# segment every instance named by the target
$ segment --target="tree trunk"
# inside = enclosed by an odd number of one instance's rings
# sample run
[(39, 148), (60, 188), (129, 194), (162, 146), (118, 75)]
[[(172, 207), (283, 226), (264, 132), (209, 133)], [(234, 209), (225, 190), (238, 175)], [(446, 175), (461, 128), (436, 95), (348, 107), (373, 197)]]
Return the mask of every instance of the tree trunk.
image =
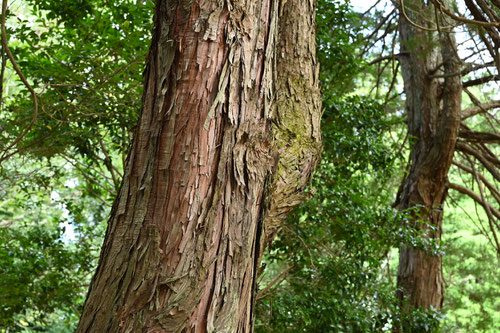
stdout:
[[(439, 243), (441, 235), (443, 204), (447, 194), (447, 175), (451, 164), (460, 123), (461, 90), (460, 63), (456, 55), (454, 37), (452, 33), (443, 29), (440, 33), (421, 30), (410, 23), (403, 16), (400, 25), (400, 35), (401, 51), (406, 55), (401, 57), (401, 63), (406, 99), (408, 130), (411, 140), (410, 169), (398, 192), (396, 206), (401, 210), (412, 209), (411, 220), (408, 226), (422, 232), (426, 237)], [(441, 255), (423, 249), (405, 245), (400, 248), (400, 257), (398, 275), (398, 297), (402, 302), (404, 312), (415, 308), (431, 308), (440, 309), (443, 301), (443, 283)], [(436, 24), (428, 24), (434, 21), (435, 14), (433, 8), (422, 0), (405, 1), (406, 13), (414, 24), (429, 27), (436, 28)]]
[(157, 0), (152, 41), (146, 67), (142, 111), (128, 158), (119, 194), (113, 206), (96, 274), (91, 283), (77, 332), (251, 332), (253, 328), (253, 312), (256, 290), (256, 278), (263, 250), (288, 212), (305, 198), (303, 191), (317, 163), (320, 152), (320, 100), (318, 86), (318, 68), (315, 57), (314, 1), (241, 1), (175, 1)]

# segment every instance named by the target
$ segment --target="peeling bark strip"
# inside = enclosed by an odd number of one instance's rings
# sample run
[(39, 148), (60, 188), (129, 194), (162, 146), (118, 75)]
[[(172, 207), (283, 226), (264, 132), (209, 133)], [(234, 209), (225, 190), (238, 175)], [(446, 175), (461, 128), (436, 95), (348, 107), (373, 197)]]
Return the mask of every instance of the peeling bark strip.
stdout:
[[(401, 62), (408, 117), (408, 127), (409, 135), (414, 138), (411, 148), (410, 161), (411, 165), (409, 173), (399, 189), (396, 205), (401, 210), (414, 208), (413, 220), (410, 227), (425, 231), (428, 238), (440, 241), (441, 233), (443, 204), (447, 194), (447, 175), (451, 164), (460, 123), (461, 85), (460, 76), (451, 74), (460, 72), (460, 63), (455, 54), (456, 47), (452, 32), (433, 33), (420, 30), (402, 17), (400, 27), (400, 35), (402, 52), (408, 52), (408, 57), (401, 57)], [(441, 308), (443, 297), (443, 282), (441, 257), (410, 246), (401, 246), (398, 276), (399, 298), (404, 303), (406, 312), (412, 308)], [(423, 26), (433, 24), (434, 10), (422, 0), (406, 0), (405, 4), (410, 10), (413, 22)], [(438, 68), (444, 79), (431, 78), (429, 74)], [(425, 227), (420, 221), (428, 223), (432, 228)]]
[(121, 188), (112, 210), (97, 271), (92, 281), (77, 332), (252, 332), (255, 280), (263, 249), (289, 211), (304, 198), (303, 190), (317, 164), (320, 151), (320, 102), (318, 86), (318, 68), (315, 57), (314, 1), (235, 0), (231, 1), (175, 1), (157, 0), (153, 36), (146, 69), (142, 112), (129, 156)]

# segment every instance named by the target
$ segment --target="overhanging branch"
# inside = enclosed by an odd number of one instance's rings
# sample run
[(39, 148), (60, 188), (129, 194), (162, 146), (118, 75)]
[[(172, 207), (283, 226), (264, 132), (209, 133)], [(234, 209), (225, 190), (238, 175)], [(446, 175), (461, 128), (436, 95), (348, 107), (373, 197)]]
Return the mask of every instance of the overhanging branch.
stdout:
[(500, 100), (494, 100), (496, 101), (492, 101), (484, 103), (471, 107), (465, 109), (461, 111), (462, 115), (461, 116), (462, 120), (464, 120), (475, 115), (488, 112), (488, 111), (496, 108), (500, 108)]
[(497, 169), (494, 164), (493, 164), (488, 160), (492, 157), (487, 157), (481, 152), (462, 142), (458, 141), (456, 144), (456, 150), (457, 150), (467, 155), (472, 156), (478, 160), (490, 173), (497, 181), (500, 181), (500, 173)]
[(473, 86), (475, 86), (490, 82), (495, 81), (500, 81), (500, 75), (490, 75), (484, 77), (467, 81), (463, 83), (463, 87), (466, 88)]
[[(492, 195), (499, 204), (500, 204), (500, 193), (496, 186), (493, 185), (483, 174), (479, 173), (477, 173), (481, 181), (490, 191)], [(471, 168), (461, 163), (454, 160), (454, 161), (451, 163), (467, 173), (474, 174), (474, 170)]]
[(483, 201), (480, 196), (473, 191), (466, 187), (458, 184), (453, 183), (449, 183), (449, 188), (457, 191), (468, 196), (483, 207), (488, 207), (493, 215), (498, 219), (500, 219), (500, 211), (493, 207), (488, 203)]
[(463, 139), (468, 142), (475, 143), (500, 143), (500, 135), (492, 133), (484, 132), (471, 131), (462, 127), (459, 132), (459, 137)]

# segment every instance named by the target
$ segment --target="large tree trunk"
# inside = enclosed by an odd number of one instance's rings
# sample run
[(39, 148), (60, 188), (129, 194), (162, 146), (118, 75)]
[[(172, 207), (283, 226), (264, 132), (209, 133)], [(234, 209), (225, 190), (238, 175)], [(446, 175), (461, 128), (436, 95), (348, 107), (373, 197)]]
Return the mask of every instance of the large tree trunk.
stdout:
[[(396, 202), (397, 207), (402, 210), (412, 209), (412, 220), (408, 226), (422, 232), (430, 239), (439, 243), (441, 235), (443, 204), (447, 194), (447, 176), (452, 160), (460, 122), (461, 87), (460, 72), (460, 61), (456, 58), (454, 36), (450, 31), (437, 32), (425, 31), (410, 23), (403, 17), (400, 24), (401, 62), (406, 100), (408, 130), (411, 142), (410, 169), (399, 190)], [(415, 308), (431, 308), (440, 309), (443, 301), (443, 282), (441, 256), (437, 253), (431, 253), (423, 249), (410, 246), (401, 246), (398, 276), (398, 297), (402, 302), (405, 311)], [(434, 10), (422, 0), (406, 1), (406, 12), (414, 24), (435, 28), (436, 24), (428, 24), (434, 21)]]
[(157, 0), (153, 36), (146, 67), (142, 112), (129, 155), (121, 188), (112, 210), (97, 270), (91, 284), (77, 332), (251, 332), (256, 289), (256, 277), (263, 249), (287, 213), (305, 197), (303, 191), (317, 163), (320, 151), (320, 102), (318, 86), (318, 68), (315, 57), (314, 1), (235, 0), (231, 1), (177, 1)]

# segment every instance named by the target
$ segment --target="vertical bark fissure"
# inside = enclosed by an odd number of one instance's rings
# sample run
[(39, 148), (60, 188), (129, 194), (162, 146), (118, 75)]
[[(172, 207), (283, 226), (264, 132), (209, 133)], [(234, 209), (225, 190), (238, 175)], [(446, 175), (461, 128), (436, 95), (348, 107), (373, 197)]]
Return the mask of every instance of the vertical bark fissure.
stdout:
[[(410, 161), (410, 171), (400, 187), (395, 205), (402, 210), (411, 209), (411, 222), (409, 226), (423, 232), (426, 237), (439, 243), (441, 235), (443, 205), (447, 194), (447, 175), (451, 164), (460, 123), (461, 85), (460, 75), (453, 75), (460, 72), (460, 62), (456, 57), (454, 36), (452, 32), (446, 31), (439, 34), (420, 30), (402, 18), (400, 28), (401, 48), (408, 56), (400, 58), (405, 89), (408, 120), (408, 130), (414, 141), (411, 146)], [(400, 249), (400, 258), (398, 274), (398, 297), (402, 302), (405, 311), (416, 308), (432, 308), (440, 310), (443, 298), (443, 284), (441, 255), (403, 244)], [(414, 8), (412, 21), (424, 26), (433, 20), (433, 9), (420, 0), (404, 3)], [(437, 67), (445, 79), (430, 78), (429, 73), (435, 72)]]
[[(305, 197), (301, 194), (317, 162), (320, 149), (319, 121), (320, 107), (314, 48), (314, 3), (307, 0), (288, 3), (271, 0), (251, 1), (175, 1), (157, 0), (153, 38), (146, 69), (142, 111), (128, 159), (123, 181), (112, 211), (97, 271), (92, 281), (77, 332), (251, 332), (256, 274), (265, 244), (271, 238), (265, 230), (275, 230), (281, 219)], [(275, 48), (281, 46), (279, 61)], [(285, 29), (281, 20), (290, 25)]]
[[(259, 213), (257, 223), (256, 241), (256, 245), (254, 248), (255, 253), (253, 257), (254, 259), (253, 270), (254, 274), (253, 276), (252, 287), (253, 291), (251, 295), (250, 305), (251, 307), (249, 319), (250, 321), (248, 325), (249, 327), (249, 331), (253, 332), (254, 328), (253, 321), (255, 314), (255, 307), (258, 284), (257, 285), (258, 272), (260, 265), (262, 256), (262, 252), (265, 246), (265, 240), (261, 239), (263, 238), (262, 232), (263, 234), (264, 225), (263, 227), (265, 216), (268, 208), (265, 199), (264, 195), (260, 201), (259, 208)], [(270, 176), (265, 182), (264, 188), (267, 190), (268, 183)]]

